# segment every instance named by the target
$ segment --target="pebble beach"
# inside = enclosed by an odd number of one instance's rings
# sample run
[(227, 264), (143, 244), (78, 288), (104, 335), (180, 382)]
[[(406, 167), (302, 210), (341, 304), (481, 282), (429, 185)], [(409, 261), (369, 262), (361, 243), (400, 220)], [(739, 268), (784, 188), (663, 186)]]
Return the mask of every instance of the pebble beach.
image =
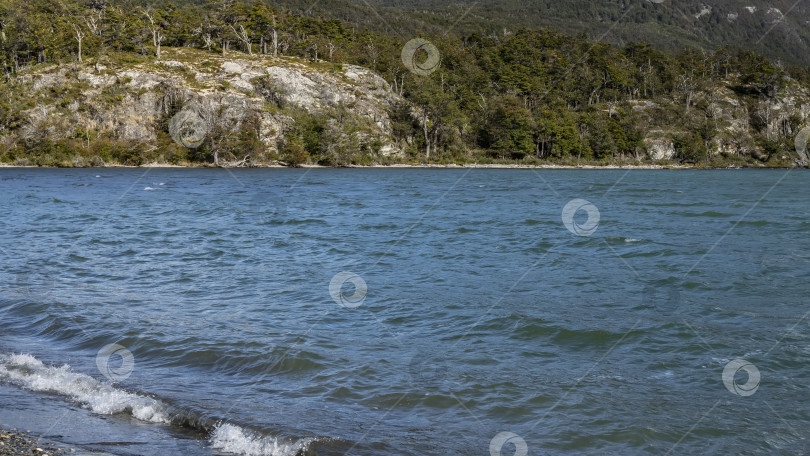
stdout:
[(72, 451), (59, 446), (56, 444), (42, 441), (28, 431), (21, 431), (14, 429), (0, 429), (0, 456), (29, 456), (33, 455), (44, 456), (49, 456), (70, 454)]

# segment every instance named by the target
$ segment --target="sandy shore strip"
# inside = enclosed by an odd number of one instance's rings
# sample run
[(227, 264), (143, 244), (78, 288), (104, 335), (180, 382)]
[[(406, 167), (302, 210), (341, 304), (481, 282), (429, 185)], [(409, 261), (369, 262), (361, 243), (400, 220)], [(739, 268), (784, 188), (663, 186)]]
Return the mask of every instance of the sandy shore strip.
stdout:
[(29, 166), (0, 163), (0, 168), (12, 168), (83, 169), (119, 169), (123, 168), (144, 169), (150, 168), (161, 169), (165, 168), (170, 169), (182, 168), (191, 169), (332, 169), (350, 168), (359, 169), (465, 169), (469, 168), (482, 169), (511, 169), (546, 170), (550, 169), (567, 170), (697, 170), (734, 169), (802, 169), (798, 166), (793, 168), (758, 166), (746, 166), (732, 165), (724, 167), (697, 166), (686, 164), (621, 164), (599, 165), (588, 164), (576, 165), (543, 164), (535, 165), (513, 164), (477, 164), (473, 163), (455, 164), (410, 164), (406, 163), (381, 165), (380, 164), (360, 165), (326, 166), (315, 164), (306, 164), (295, 167), (275, 163), (263, 164), (258, 164), (251, 166), (235, 166), (204, 164), (177, 165), (158, 163), (149, 163), (138, 166), (113, 164), (97, 167), (81, 167)]
[(44, 456), (65, 455), (73, 453), (75, 450), (66, 448), (56, 444), (39, 440), (28, 431), (23, 432), (15, 429), (0, 429), (0, 456)]

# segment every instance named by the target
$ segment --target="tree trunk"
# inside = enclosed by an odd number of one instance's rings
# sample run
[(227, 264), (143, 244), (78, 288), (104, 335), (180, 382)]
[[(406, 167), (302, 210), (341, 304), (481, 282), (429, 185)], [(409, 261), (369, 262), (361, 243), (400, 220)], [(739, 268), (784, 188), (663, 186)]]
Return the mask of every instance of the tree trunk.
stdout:
[(423, 130), (425, 139), (426, 147), (426, 158), (429, 159), (430, 155), (431, 147), (429, 130), (428, 129), (427, 119), (427, 115), (426, 112), (423, 118)]

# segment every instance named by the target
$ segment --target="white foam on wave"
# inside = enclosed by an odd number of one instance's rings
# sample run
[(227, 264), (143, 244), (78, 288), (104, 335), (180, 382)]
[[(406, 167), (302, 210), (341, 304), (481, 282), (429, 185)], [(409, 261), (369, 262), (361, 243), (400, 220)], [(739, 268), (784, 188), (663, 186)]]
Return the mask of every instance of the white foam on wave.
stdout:
[(10, 355), (0, 355), (0, 379), (33, 391), (40, 391), (60, 394), (86, 406), (95, 413), (104, 414), (129, 413), (138, 420), (159, 423), (170, 423), (166, 405), (158, 400), (125, 391), (81, 373), (73, 372), (68, 365), (57, 366), (48, 366), (29, 354), (14, 354)]
[(278, 438), (254, 436), (248, 434), (241, 427), (226, 423), (218, 426), (211, 434), (210, 443), (213, 448), (226, 452), (247, 456), (293, 456), (304, 450), (314, 440), (310, 439), (301, 439), (288, 443), (280, 442)]

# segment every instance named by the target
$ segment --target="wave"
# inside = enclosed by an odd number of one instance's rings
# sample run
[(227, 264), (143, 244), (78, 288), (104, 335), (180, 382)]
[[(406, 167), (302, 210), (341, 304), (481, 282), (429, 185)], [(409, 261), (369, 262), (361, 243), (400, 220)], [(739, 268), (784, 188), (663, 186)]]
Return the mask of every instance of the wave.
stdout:
[(86, 407), (93, 412), (104, 415), (127, 414), (140, 421), (150, 423), (171, 424), (191, 427), (208, 433), (211, 447), (226, 453), (248, 456), (293, 456), (307, 454), (311, 445), (320, 438), (283, 438), (262, 435), (231, 423), (224, 423), (221, 419), (205, 418), (199, 413), (189, 410), (182, 410), (169, 406), (166, 402), (144, 395), (126, 391), (82, 373), (74, 372), (69, 365), (55, 366), (47, 365), (30, 354), (0, 354), (0, 381), (7, 382), (31, 391), (42, 392), (60, 395)]
[(612, 236), (608, 236), (604, 238), (608, 243), (615, 244), (636, 243), (641, 242), (645, 242), (645, 239), (638, 238), (618, 237)]
[(13, 354), (11, 355), (0, 355), (0, 379), (33, 391), (53, 393), (65, 396), (88, 407), (91, 411), (101, 414), (108, 414), (128, 413), (140, 421), (159, 423), (170, 423), (166, 405), (155, 399), (121, 390), (84, 374), (73, 372), (67, 364), (58, 367), (46, 365), (31, 355), (25, 354)]
[(298, 455), (306, 452), (313, 439), (300, 439), (296, 441), (285, 443), (274, 437), (262, 437), (248, 433), (242, 428), (229, 423), (225, 423), (218, 426), (213, 432), (209, 440), (212, 448), (226, 452), (248, 456), (277, 456)]
[(512, 337), (524, 340), (535, 339), (539, 337), (545, 337), (557, 344), (564, 345), (577, 345), (588, 346), (605, 345), (616, 342), (630, 335), (643, 332), (643, 328), (636, 328), (629, 332), (624, 330), (614, 331), (582, 327), (576, 328), (549, 324), (541, 318), (530, 318), (515, 326), (512, 332)]
[[(260, 326), (241, 315), (233, 314), (216, 316), (216, 323), (207, 323), (203, 320), (183, 317), (177, 320), (187, 333), (199, 333), (208, 327), (248, 334), (244, 339), (239, 339), (243, 350), (235, 350), (223, 344), (210, 344), (210, 340), (191, 334), (174, 341), (167, 340), (158, 333), (148, 331), (141, 333), (138, 340), (128, 345), (127, 349), (139, 351), (139, 358), (158, 360), (165, 366), (203, 368), (234, 375), (246, 375), (263, 374), (270, 371), (281, 374), (299, 374), (324, 369), (325, 359), (322, 354), (295, 348), (290, 344), (278, 344), (267, 350), (263, 346), (247, 339), (262, 331)], [(62, 295), (60, 287), (51, 292), (46, 285), (38, 285), (48, 292), (47, 299), (17, 299), (5, 300), (0, 295), (0, 313), (4, 327), (17, 330), (31, 336), (38, 336), (51, 341), (66, 341), (88, 349), (105, 344), (107, 340), (128, 329), (129, 325), (139, 324), (145, 318), (134, 307), (114, 306), (103, 306), (101, 300), (85, 300), (86, 305), (81, 314), (63, 313), (65, 309), (72, 313), (73, 305), (60, 300)], [(110, 331), (89, 339), (79, 323), (88, 317)], [(142, 296), (119, 293), (128, 302), (142, 302)], [(156, 323), (160, 321), (160, 317), (153, 317)]]

